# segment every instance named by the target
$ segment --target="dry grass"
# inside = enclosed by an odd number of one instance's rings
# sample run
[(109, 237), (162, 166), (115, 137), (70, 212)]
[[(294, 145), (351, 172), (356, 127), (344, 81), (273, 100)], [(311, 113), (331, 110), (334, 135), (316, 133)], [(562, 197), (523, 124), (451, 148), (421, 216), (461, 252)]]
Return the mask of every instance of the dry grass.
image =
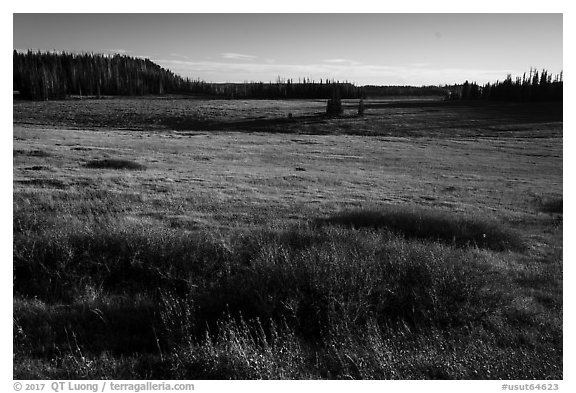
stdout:
[[(473, 139), (454, 137), (427, 138), (216, 132), (131, 132), (124, 130), (64, 130), (14, 126), (14, 373), (16, 378), (112, 378), (116, 379), (225, 378), (432, 378), (489, 379), (562, 378), (562, 203), (562, 142), (557, 127), (523, 113), (525, 124), (501, 137)], [(317, 109), (299, 102), (228, 102), (196, 102), (214, 120), (240, 122), (262, 109), (261, 116), (278, 116), (289, 108), (295, 119), (281, 127), (299, 127), (297, 118)], [(367, 106), (366, 117), (335, 119), (337, 130), (382, 126), (378, 116), (441, 128), (444, 120), (462, 121), (463, 108), (448, 112), (419, 112), (419, 108)], [(121, 112), (139, 102), (157, 112), (156, 101), (80, 102), (81, 108), (63, 108), (71, 119), (102, 111), (121, 122)], [(92, 170), (83, 165), (98, 159), (142, 164), (147, 170)], [(39, 123), (54, 115), (44, 103), (15, 104), (15, 120), (26, 117), (23, 104), (40, 108)], [(495, 128), (509, 124), (498, 112), (485, 112), (469, 109)], [(300, 126), (318, 128), (318, 134), (330, 132), (333, 120)], [(317, 220), (327, 219), (347, 225), (316, 225)], [(477, 132), (464, 123), (464, 134)], [(538, 131), (539, 139), (526, 137)]]

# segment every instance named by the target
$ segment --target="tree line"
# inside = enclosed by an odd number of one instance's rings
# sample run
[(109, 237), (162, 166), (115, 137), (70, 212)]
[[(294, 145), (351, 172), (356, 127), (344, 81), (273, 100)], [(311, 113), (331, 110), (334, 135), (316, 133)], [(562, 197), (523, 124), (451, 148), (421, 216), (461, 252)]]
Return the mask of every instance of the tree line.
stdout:
[(448, 87), (434, 86), (381, 86), (370, 85), (362, 87), (367, 97), (375, 97), (398, 96), (444, 96), (448, 95)]
[(109, 55), (89, 53), (45, 52), (20, 52), (13, 50), (13, 89), (18, 91), (21, 98), (36, 100), (63, 99), (71, 95), (100, 97), (104, 95), (122, 95), (126, 96), (170, 93), (175, 94), (188, 94), (231, 99), (239, 98), (250, 99), (331, 99), (337, 91), (338, 96), (345, 99), (352, 99), (383, 96), (448, 96), (452, 99), (473, 100), (553, 101), (562, 100), (563, 88), (562, 73), (553, 76), (548, 71), (531, 69), (529, 73), (514, 79), (509, 74), (505, 80), (480, 86), (475, 82), (466, 81), (463, 85), (439, 86), (358, 86), (347, 81), (342, 82), (328, 79), (313, 80), (309, 78), (302, 78), (297, 81), (279, 78), (274, 82), (214, 83), (181, 77), (149, 60), (122, 55)]
[(13, 89), (19, 92), (21, 98), (36, 100), (63, 99), (71, 95), (100, 97), (104, 95), (124, 95), (128, 96), (154, 94), (176, 93), (189, 94), (226, 98), (266, 98), (270, 99), (293, 98), (330, 98), (336, 89), (342, 98), (362, 98), (364, 93), (362, 89), (349, 82), (342, 82), (328, 79), (319, 81), (303, 78), (297, 82), (292, 79), (285, 80), (278, 78), (277, 82), (213, 83), (181, 77), (147, 59), (136, 58), (124, 55), (108, 55), (88, 53), (81, 54), (61, 52), (36, 52), (30, 51), (23, 53), (13, 50)]
[(454, 92), (451, 97), (455, 99), (468, 100), (495, 100), (518, 101), (562, 101), (563, 97), (563, 72), (553, 75), (546, 70), (539, 72), (535, 69), (530, 69), (529, 73), (524, 73), (522, 77), (517, 77), (513, 79), (511, 74), (507, 75), (505, 80), (492, 83), (487, 83), (481, 86), (474, 82), (470, 83), (467, 81), (463, 84), (459, 92)]
[(193, 92), (212, 96), (230, 98), (278, 99), (330, 99), (336, 90), (341, 97), (350, 99), (357, 98), (363, 98), (365, 94), (363, 88), (355, 86), (353, 83), (325, 79), (315, 80), (304, 78), (297, 82), (292, 79), (283, 80), (279, 78), (276, 82), (218, 83), (211, 83), (199, 82), (198, 89)]

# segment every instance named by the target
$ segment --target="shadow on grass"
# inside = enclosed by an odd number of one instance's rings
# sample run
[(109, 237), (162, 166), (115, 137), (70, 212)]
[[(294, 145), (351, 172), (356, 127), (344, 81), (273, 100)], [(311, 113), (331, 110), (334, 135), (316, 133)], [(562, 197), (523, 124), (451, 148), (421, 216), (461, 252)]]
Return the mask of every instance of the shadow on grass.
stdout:
[[(59, 348), (76, 351), (80, 344), (84, 350), (96, 353), (104, 351), (117, 354), (127, 354), (157, 351), (151, 322), (154, 317), (155, 305), (144, 297), (110, 296), (103, 300), (90, 300), (85, 297), (79, 297), (76, 304), (49, 304), (36, 299), (27, 299), (17, 298), (14, 303), (15, 321), (15, 333), (14, 338), (20, 346), (29, 346), (34, 354), (40, 356), (55, 356)], [(20, 332), (27, 332), (23, 336)]]
[(323, 114), (314, 115), (294, 117), (261, 118), (251, 119), (245, 119), (237, 121), (229, 121), (201, 120), (193, 118), (170, 118), (164, 119), (163, 124), (168, 128), (180, 131), (255, 131), (281, 133), (292, 133), (295, 131), (289, 127), (294, 125), (311, 124), (320, 124), (329, 119)]
[(337, 225), (346, 227), (357, 228), (387, 229), (407, 238), (437, 241), (460, 247), (475, 247), (499, 251), (521, 251), (526, 248), (519, 235), (515, 232), (499, 223), (476, 217), (461, 216), (444, 212), (422, 209), (413, 209), (392, 206), (379, 210), (359, 210), (343, 212), (330, 217), (316, 220), (317, 225)]

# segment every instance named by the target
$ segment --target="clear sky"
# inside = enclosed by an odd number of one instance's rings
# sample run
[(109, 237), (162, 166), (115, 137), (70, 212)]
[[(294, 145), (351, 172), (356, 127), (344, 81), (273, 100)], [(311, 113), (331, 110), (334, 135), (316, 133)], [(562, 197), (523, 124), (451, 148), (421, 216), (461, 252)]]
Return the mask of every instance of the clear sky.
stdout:
[(180, 75), (214, 82), (273, 81), (279, 76), (286, 78), (327, 78), (352, 81), (358, 84), (411, 85), (458, 83), (467, 80), (482, 83), (505, 78), (508, 73), (519, 75), (533, 67), (557, 73), (563, 69), (562, 36), (563, 14), (13, 14), (13, 48), (20, 50), (33, 49), (120, 53), (148, 58)]

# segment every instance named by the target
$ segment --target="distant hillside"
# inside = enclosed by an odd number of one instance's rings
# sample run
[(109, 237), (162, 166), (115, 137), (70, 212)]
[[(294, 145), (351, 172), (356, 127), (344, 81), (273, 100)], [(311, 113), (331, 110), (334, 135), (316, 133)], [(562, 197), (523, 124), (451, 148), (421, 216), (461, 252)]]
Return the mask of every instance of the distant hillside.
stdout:
[(112, 95), (132, 95), (161, 94), (168, 92), (189, 91), (194, 82), (176, 75), (149, 60), (120, 55), (109, 56), (100, 54), (86, 54), (35, 52), (20, 53), (14, 50), (13, 55), (13, 89), (19, 91), (22, 98), (35, 100), (62, 99), (69, 95), (87, 95), (91, 96)]

